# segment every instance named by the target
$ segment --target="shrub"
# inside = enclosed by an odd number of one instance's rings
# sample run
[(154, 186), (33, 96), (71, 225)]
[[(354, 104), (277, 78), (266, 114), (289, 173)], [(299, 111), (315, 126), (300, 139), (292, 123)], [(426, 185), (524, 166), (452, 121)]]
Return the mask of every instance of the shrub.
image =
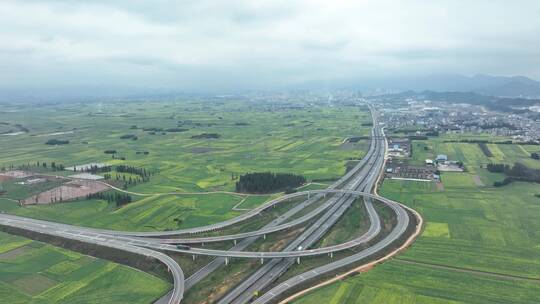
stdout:
[(506, 177), (503, 181), (500, 181), (494, 182), (494, 186), (497, 187), (501, 187), (505, 185), (509, 184), (514, 180), (510, 177)]
[(239, 180), (236, 184), (236, 192), (259, 193), (268, 193), (285, 189), (298, 187), (306, 181), (305, 177), (298, 175), (287, 173), (281, 173), (264, 172), (260, 173), (250, 173), (240, 176)]
[(298, 190), (295, 188), (287, 187), (284, 192), (285, 194), (289, 194), (296, 193)]
[(180, 128), (168, 128), (170, 129), (165, 129), (165, 131), (170, 132), (184, 132), (189, 130), (190, 129)]
[(191, 139), (216, 139), (221, 137), (221, 135), (216, 133), (201, 133), (203, 134), (195, 135), (191, 136)]
[(136, 140), (139, 138), (136, 135), (132, 134), (125, 134), (127, 135), (123, 135), (119, 138), (122, 139), (129, 139)]
[(482, 151), (486, 157), (493, 157), (493, 155), (489, 148), (485, 142), (479, 142), (478, 144)]
[(69, 140), (49, 139), (51, 140), (49, 140), (44, 144), (51, 145), (64, 145), (69, 144)]

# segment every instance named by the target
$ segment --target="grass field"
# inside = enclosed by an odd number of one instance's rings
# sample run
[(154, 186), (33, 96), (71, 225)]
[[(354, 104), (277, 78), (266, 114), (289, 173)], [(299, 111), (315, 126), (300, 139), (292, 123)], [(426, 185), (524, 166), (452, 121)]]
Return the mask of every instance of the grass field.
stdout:
[[(242, 199), (234, 196), (219, 194), (186, 197), (170, 196), (144, 198), (119, 209), (105, 201), (99, 200), (86, 200), (60, 204), (20, 207), (10, 201), (0, 199), (0, 206), (8, 212), (19, 215), (92, 227), (131, 230), (152, 231), (184, 227), (191, 227), (224, 220), (240, 213), (239, 211), (231, 211), (233, 206)], [(181, 225), (174, 221), (177, 217), (182, 220)]]
[[(438, 139), (427, 141), (414, 141), (413, 156), (418, 163), (431, 154), (448, 154), (450, 159), (463, 161), (470, 172), (462, 173), (442, 173), (444, 191), (438, 191), (429, 183), (391, 180), (385, 180), (380, 192), (385, 196), (405, 203), (421, 213), (426, 221), (425, 231), (414, 245), (398, 258), (379, 266), (367, 273), (333, 284), (300, 298), (295, 303), (429, 303), (538, 303), (540, 292), (540, 198), (534, 196), (538, 191), (538, 184), (517, 182), (500, 188), (491, 187), (493, 181), (503, 179), (502, 174), (491, 173), (479, 167), (481, 163), (489, 162), (476, 144), (443, 143)], [(499, 150), (490, 146), (495, 158), (505, 162), (528, 161), (526, 153), (514, 154), (513, 149), (521, 149), (520, 146), (496, 145)], [(534, 279), (530, 281), (515, 280), (510, 276), (517, 276)], [(474, 176), (479, 176), (484, 186), (474, 183)], [(451, 267), (452, 269), (434, 267), (433, 264)], [(430, 147), (430, 152), (424, 152), (423, 145)], [(502, 277), (493, 277), (488, 273), (496, 273)]]
[(540, 291), (540, 284), (516, 281), (503, 280), (484, 276), (479, 276), (461, 272), (435, 270), (429, 267), (405, 264), (398, 261), (392, 261), (382, 265), (367, 273), (324, 287), (317, 291), (309, 294), (294, 302), (299, 304), (318, 303), (340, 304), (345, 303), (374, 303), (397, 304), (447, 304), (470, 303), (528, 303), (532, 304), (537, 302)]
[[(20, 165), (54, 161), (68, 166), (93, 162), (138, 166), (156, 172), (149, 181), (129, 188), (130, 191), (143, 193), (233, 191), (237, 176), (247, 172), (260, 171), (288, 172), (301, 174), (310, 179), (335, 179), (344, 174), (347, 159), (359, 159), (365, 152), (366, 142), (343, 145), (345, 137), (368, 134), (370, 127), (360, 124), (370, 120), (369, 112), (359, 107), (310, 106), (306, 108), (291, 108), (286, 105), (275, 107), (244, 102), (183, 102), (139, 102), (100, 104), (46, 105), (37, 110), (23, 106), (14, 108), (9, 112), (0, 112), (0, 121), (23, 125), (29, 129), (29, 133), (12, 136), (0, 136), (0, 146), (10, 148), (0, 150), (0, 166)], [(88, 226), (130, 230), (160, 230), (201, 225), (224, 220), (240, 213), (231, 209), (242, 199), (237, 196), (221, 194), (198, 196), (193, 195), (133, 197), (138, 201), (120, 209), (99, 200), (83, 200), (66, 204), (20, 208), (11, 200), (4, 199), (24, 197), (24, 187), (18, 187), (0, 197), (0, 209), (15, 214)], [(167, 129), (176, 127), (188, 129), (184, 132), (159, 131), (154, 135), (142, 128), (158, 128)], [(43, 144), (50, 138), (70, 140), (68, 145), (51, 146)], [(265, 200), (253, 197), (248, 199), (240, 208), (252, 208)], [(194, 139), (190, 137), (203, 133), (217, 133), (222, 136), (217, 139)], [(116, 150), (118, 157), (126, 157), (125, 161), (113, 158), (103, 150)], [(139, 140), (119, 139), (125, 134), (135, 134)], [(6, 189), (16, 188), (6, 182)], [(312, 185), (307, 188), (325, 187), (318, 185)]]
[(123, 303), (149, 303), (158, 298), (170, 288), (169, 283), (150, 275), (121, 265), (90, 257), (34, 241), (0, 232), (0, 303), (7, 303)]
[[(474, 172), (476, 168), (489, 163), (501, 163), (512, 164), (518, 161), (523, 163), (532, 168), (540, 168), (540, 161), (532, 159), (529, 155), (533, 152), (540, 152), (540, 146), (530, 145), (496, 144), (488, 144), (488, 147), (494, 156), (486, 157), (477, 144), (473, 143), (465, 143), (443, 142), (449, 140), (455, 140), (460, 138), (453, 135), (446, 135), (423, 141), (413, 141), (413, 147), (412, 164), (423, 166), (425, 159), (434, 159), (439, 154), (447, 154), (450, 160), (462, 160), (467, 166), (467, 168)], [(503, 138), (479, 136), (465, 136), (461, 139), (484, 139), (494, 141), (503, 141)]]
[[(40, 161), (63, 163), (67, 166), (91, 162), (119, 163), (159, 170), (159, 174), (148, 183), (135, 187), (134, 191), (148, 192), (234, 190), (234, 181), (230, 177), (252, 171), (283, 171), (302, 174), (311, 179), (338, 177), (343, 174), (346, 158), (360, 158), (361, 151), (342, 147), (343, 138), (369, 133), (369, 127), (360, 127), (361, 122), (370, 121), (369, 112), (358, 107), (339, 107), (314, 106), (304, 109), (276, 108), (243, 102), (214, 103), (213, 102), (138, 102), (111, 104), (89, 104), (40, 107), (39, 111), (29, 108), (18, 108), (13, 112), (0, 112), (0, 121), (23, 124), (30, 132), (22, 135), (0, 137), (0, 146), (10, 148), (0, 150), (0, 166), (18, 165)], [(173, 128), (180, 125), (189, 131), (184, 132), (156, 132), (155, 136), (142, 128)], [(69, 139), (69, 145), (51, 146), (43, 144), (50, 138)], [(218, 133), (222, 137), (214, 140), (190, 138), (201, 133)], [(116, 150), (119, 156), (126, 156), (126, 161), (114, 160), (103, 150)], [(119, 138), (126, 134), (135, 134), (139, 140), (125, 140)], [(60, 135), (50, 135), (60, 132), (74, 132)], [(148, 155), (135, 153), (147, 150)]]
[[(23, 125), (29, 132), (11, 136), (0, 136), (0, 168), (55, 161), (66, 166), (96, 163), (142, 167), (155, 173), (148, 182), (129, 187), (129, 191), (145, 193), (233, 191), (238, 175), (258, 171), (289, 172), (303, 175), (309, 180), (335, 180), (345, 173), (345, 165), (351, 159), (360, 159), (367, 149), (367, 141), (343, 145), (344, 138), (369, 134), (370, 127), (360, 124), (372, 120), (366, 108), (346, 106), (336, 107), (311, 105), (305, 108), (292, 107), (286, 104), (271, 105), (242, 102), (157, 102), (145, 101), (101, 104), (52, 104), (39, 106), (39, 110), (26, 106), (8, 106), (0, 110), (0, 120), (11, 125), (2, 127), (9, 129), (17, 124)], [(11, 268), (1, 268), (0, 276), (10, 276), (17, 279), (1, 281), (0, 299), (9, 299), (10, 303), (26, 302), (45, 303), (119, 303), (123, 301), (134, 303), (148, 303), (166, 290), (169, 284), (134, 270), (99, 260), (93, 260), (48, 246), (42, 246), (43, 254), (34, 254), (25, 258), (29, 265), (39, 264), (34, 274), (21, 263)], [(18, 215), (93, 227), (127, 230), (152, 231), (199, 226), (224, 220), (245, 212), (232, 210), (244, 198), (229, 194), (145, 196), (134, 196), (135, 202), (120, 208), (101, 200), (82, 200), (60, 204), (20, 207), (13, 201), (54, 186), (47, 184), (31, 187), (18, 185), (12, 180), (0, 185), (7, 192), (0, 197), (0, 210)], [(240, 209), (254, 208), (275, 195), (249, 197), (239, 205)], [(0, 242), (1, 248), (12, 249), (39, 245), (19, 238), (17, 242)], [(185, 132), (161, 131), (145, 131), (144, 128), (186, 128)], [(49, 139), (69, 140), (69, 144), (54, 146), (44, 144)], [(204, 133), (216, 133), (221, 136), (216, 139), (191, 138)], [(187, 264), (191, 259), (178, 258), (188, 272), (195, 270)], [(117, 150), (117, 156), (114, 160), (105, 150)], [(119, 138), (128, 134), (137, 135), (137, 140)], [(311, 184), (305, 189), (319, 189), (325, 185)], [(52, 173), (41, 167), (35, 168), (37, 172)], [(72, 172), (53, 172), (60, 175), (68, 175)], [(88, 262), (79, 266), (80, 261)]]

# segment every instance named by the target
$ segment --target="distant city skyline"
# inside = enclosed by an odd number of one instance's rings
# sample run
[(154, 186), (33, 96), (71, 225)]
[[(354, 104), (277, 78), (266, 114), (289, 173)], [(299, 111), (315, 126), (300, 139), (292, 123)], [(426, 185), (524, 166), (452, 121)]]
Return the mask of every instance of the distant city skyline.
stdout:
[(463, 1), (387, 1), (253, 1), (152, 1), (93, 1), (85, 4), (80, 1), (7, 1), (0, 2), (0, 70), (1, 88), (36, 88), (82, 86), (102, 86), (168, 88), (189, 91), (219, 90), (274, 89), (309, 83), (341, 82), (348, 83), (355, 80), (408, 77), (412, 75), (450, 74), (455, 73), (470, 75), (480, 73), (505, 76), (522, 75), (540, 80), (540, 38), (540, 1)]

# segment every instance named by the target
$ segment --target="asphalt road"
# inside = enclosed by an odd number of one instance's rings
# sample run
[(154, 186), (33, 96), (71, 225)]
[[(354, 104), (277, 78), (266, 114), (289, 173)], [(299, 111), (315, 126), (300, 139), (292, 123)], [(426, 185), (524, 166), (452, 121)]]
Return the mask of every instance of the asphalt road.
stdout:
[[(366, 155), (356, 166), (337, 181), (331, 185), (328, 189), (334, 189), (351, 180), (355, 176), (366, 176), (370, 168), (366, 169), (372, 160), (376, 147), (374, 139), (376, 139), (376, 131), (372, 130), (373, 139), (372, 140), (370, 146)], [(203, 267), (188, 279), (186, 283), (186, 288), (190, 288), (221, 266), (226, 262), (226, 258), (218, 258)], [(270, 223), (262, 229), (272, 227), (282, 222), (291, 216), (301, 210), (295, 207), (287, 212), (275, 221)], [(230, 249), (233, 251), (239, 251), (244, 249), (258, 239), (255, 237), (251, 237), (243, 240)], [(319, 195), (312, 199), (312, 203), (316, 199), (322, 197)], [(337, 200), (330, 200), (330, 204), (334, 204)], [(320, 207), (315, 211), (322, 211), (324, 207)], [(305, 204), (310, 204), (310, 199)], [(296, 196), (300, 194), (292, 194)]]
[[(242, 282), (228, 293), (220, 300), (219, 304), (232, 303), (246, 303), (252, 298), (254, 293), (260, 291), (270, 284), (285, 272), (294, 262), (295, 258), (285, 258), (281, 259), (274, 259), (267, 264), (262, 266), (249, 277)], [(298, 246), (306, 248), (312, 245), (323, 236), (345, 211), (349, 207), (353, 200), (349, 198), (345, 198), (339, 203), (337, 208), (328, 210), (325, 217), (323, 217), (300, 236), (286, 247), (285, 251), (292, 250)], [(376, 180), (384, 159), (385, 147), (378, 142), (380, 129), (376, 125), (372, 132), (372, 143), (369, 148), (372, 154), (368, 154), (369, 159), (375, 157), (375, 161), (370, 160), (367, 174), (360, 174), (344, 188), (362, 190), (371, 189)], [(378, 217), (374, 218), (370, 212), (371, 227), (378, 226), (380, 232), (380, 221)], [(371, 200), (365, 200), (366, 208), (372, 209)], [(370, 149), (374, 146), (374, 150)], [(376, 235), (375, 233), (370, 239)], [(339, 244), (338, 247), (344, 244)]]
[[(381, 230), (380, 218), (372, 205), (373, 201), (380, 202), (389, 206), (397, 214), (397, 224), (388, 236), (371, 247), (356, 254), (320, 267), (289, 280), (284, 284), (280, 284), (261, 297), (256, 301), (270, 301), (293, 286), (296, 286), (315, 276), (332, 271), (364, 258), (383, 249), (403, 234), (409, 222), (408, 214), (398, 203), (366, 192), (371, 190), (382, 169), (386, 148), (386, 140), (374, 114), (374, 125), (372, 132), (370, 148), (363, 159), (351, 170), (327, 189), (299, 192), (275, 199), (232, 219), (206, 226), (165, 232), (135, 232), (88, 228), (21, 217), (0, 213), (0, 225), (14, 227), (31, 231), (104, 246), (155, 258), (165, 264), (171, 273), (174, 281), (174, 289), (159, 303), (180, 303), (185, 290), (191, 287), (225, 263), (230, 258), (257, 258), (267, 262), (224, 297), (220, 303), (245, 303), (250, 300), (254, 291), (262, 290), (280, 276), (297, 260), (304, 256), (330, 254), (366, 243), (379, 234)], [(363, 197), (370, 222), (370, 227), (366, 233), (354, 239), (341, 244), (320, 248), (307, 249), (319, 241), (359, 197)], [(308, 199), (296, 205), (258, 230), (230, 235), (207, 237), (194, 237), (156, 238), (171, 236), (214, 231), (251, 219), (265, 210), (285, 201), (306, 194)], [(314, 223), (310, 225), (282, 251), (274, 252), (252, 252), (243, 250), (262, 236), (296, 226), (315, 219)], [(195, 255), (208, 255), (218, 257), (185, 280), (181, 267), (171, 258), (162, 252), (172, 251)], [(235, 240), (235, 245), (229, 250), (215, 250), (196, 247), (182, 250), (171, 244), (182, 243), (198, 243)], [(287, 220), (304, 209), (328, 196), (328, 200), (310, 212), (292, 221)]]
[(173, 289), (167, 303), (173, 304), (181, 302), (184, 292), (184, 274), (178, 263), (166, 254), (153, 250), (133, 245), (124, 241), (109, 239), (101, 235), (97, 235), (93, 233), (86, 232), (83, 227), (73, 231), (66, 231), (65, 226), (50, 222), (42, 221), (21, 217), (12, 216), (5, 214), (0, 214), (0, 225), (19, 228), (43, 234), (61, 237), (64, 238), (121, 250), (156, 259), (166, 265), (173, 278)]
[[(262, 304), (269, 303), (279, 298), (282, 294), (319, 276), (330, 273), (347, 266), (358, 262), (386, 248), (404, 234), (409, 223), (409, 216), (402, 206), (398, 203), (389, 205), (397, 215), (397, 226), (384, 238), (372, 246), (350, 256), (313, 269), (293, 277), (277, 285), (253, 301), (252, 303)], [(385, 140), (385, 152), (387, 144)]]

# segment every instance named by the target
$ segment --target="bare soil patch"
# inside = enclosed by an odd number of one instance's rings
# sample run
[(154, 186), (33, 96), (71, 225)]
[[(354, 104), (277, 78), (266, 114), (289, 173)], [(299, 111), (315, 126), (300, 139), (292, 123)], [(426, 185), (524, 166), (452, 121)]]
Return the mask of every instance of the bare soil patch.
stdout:
[(29, 178), (23, 181), (16, 183), (18, 184), (25, 185), (29, 185), (38, 184), (46, 181), (49, 179), (43, 178), (38, 177), (36, 178)]
[(8, 176), (0, 175), (0, 182), (5, 181), (11, 180), (15, 178)]
[(474, 175), (473, 178), (474, 183), (478, 186), (485, 186), (485, 185), (482, 181), (480, 177), (478, 175)]
[(0, 172), (0, 177), (3, 177), (11, 179), (15, 179), (24, 178), (34, 175), (33, 173), (25, 171), (19, 170), (10, 170), (12, 171), (8, 171)]
[(460, 166), (455, 165), (439, 164), (437, 168), (438, 168), (438, 170), (445, 172), (462, 172), (464, 171), (463, 168), (459, 167)]
[(43, 204), (47, 204), (66, 201), (79, 198), (84, 197), (90, 194), (96, 193), (107, 190), (108, 186), (102, 183), (90, 180), (75, 180), (64, 184), (61, 186), (45, 191), (20, 201), (22, 205)]

